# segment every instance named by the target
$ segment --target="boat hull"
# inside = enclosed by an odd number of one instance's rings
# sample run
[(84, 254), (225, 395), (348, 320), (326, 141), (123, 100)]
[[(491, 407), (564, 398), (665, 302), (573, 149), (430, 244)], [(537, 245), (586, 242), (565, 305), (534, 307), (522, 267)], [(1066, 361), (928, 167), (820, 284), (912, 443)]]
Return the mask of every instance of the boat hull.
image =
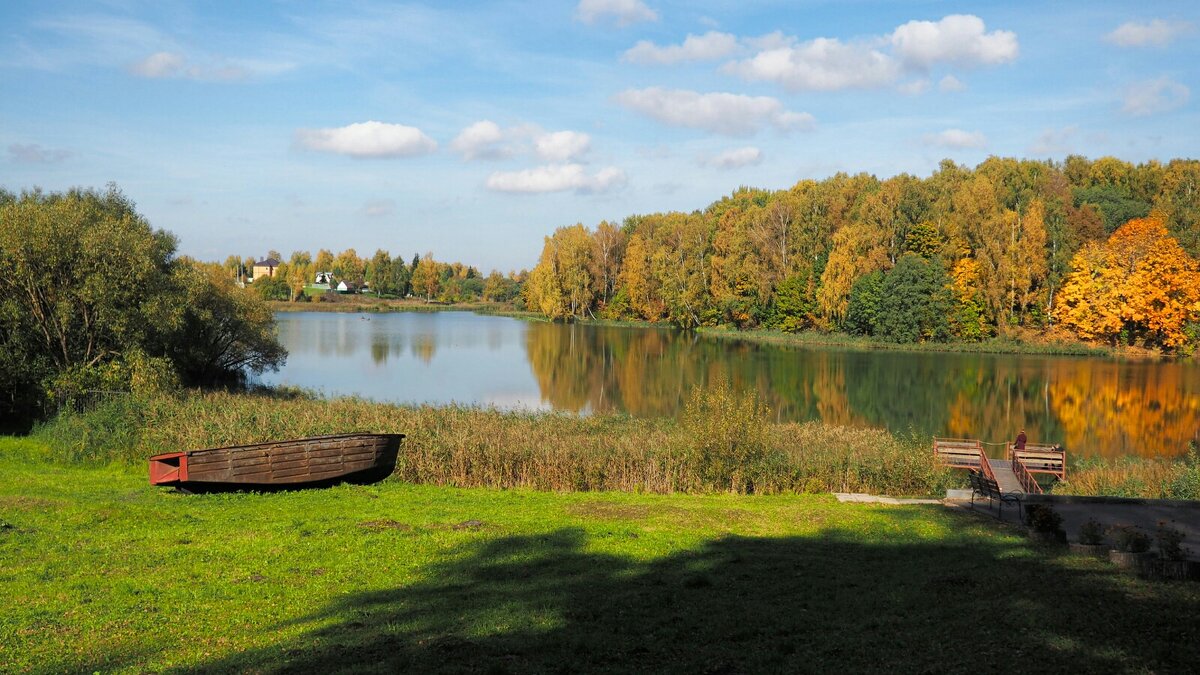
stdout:
[(386, 478), (394, 469), (403, 434), (378, 434), (356, 433), (160, 454), (149, 458), (150, 483), (192, 491), (251, 490), (272, 490), (324, 486), (343, 482), (370, 483)]

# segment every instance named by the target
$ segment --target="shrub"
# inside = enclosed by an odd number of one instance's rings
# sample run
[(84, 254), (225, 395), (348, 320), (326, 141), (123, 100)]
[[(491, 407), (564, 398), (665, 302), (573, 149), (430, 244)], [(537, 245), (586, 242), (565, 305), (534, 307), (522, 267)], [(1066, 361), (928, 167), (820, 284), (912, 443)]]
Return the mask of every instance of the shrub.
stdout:
[(1185, 551), (1181, 544), (1185, 536), (1183, 532), (1169, 525), (1164, 521), (1160, 521), (1157, 526), (1156, 537), (1160, 555), (1164, 560), (1179, 561), (1186, 559)]
[(1115, 526), (1110, 529), (1110, 533), (1113, 537), (1116, 546), (1118, 551), (1133, 553), (1145, 552), (1149, 550), (1151, 537), (1134, 526), (1125, 525), (1123, 526)]
[(768, 424), (768, 409), (753, 392), (741, 394), (732, 391), (728, 385), (722, 383), (708, 389), (697, 389), (688, 400), (680, 422), (680, 442), (686, 462), (711, 486), (719, 488), (726, 487), (732, 491), (750, 493), (755, 491), (755, 478), (762, 470), (769, 453), (766, 432)]
[(1080, 527), (1079, 532), (1079, 543), (1087, 545), (1099, 545), (1104, 543), (1105, 537), (1105, 531), (1103, 525), (1098, 521), (1093, 518), (1089, 518), (1087, 522), (1083, 523)]
[(1062, 526), (1062, 517), (1051, 506), (1043, 504), (1031, 504), (1025, 508), (1026, 525), (1036, 532), (1042, 533), (1053, 534), (1061, 538), (1066, 536)]

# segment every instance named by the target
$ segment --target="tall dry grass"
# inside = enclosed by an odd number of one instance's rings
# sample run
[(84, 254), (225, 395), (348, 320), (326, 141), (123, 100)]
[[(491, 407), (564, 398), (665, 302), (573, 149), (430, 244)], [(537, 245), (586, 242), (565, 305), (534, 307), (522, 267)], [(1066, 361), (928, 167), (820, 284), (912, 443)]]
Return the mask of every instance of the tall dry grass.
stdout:
[(1151, 459), (1132, 457), (1112, 459), (1086, 459), (1068, 467), (1067, 481), (1056, 484), (1052, 492), (1066, 494), (1190, 500), (1200, 500), (1200, 456), (1194, 446), (1183, 459)]
[(897, 438), (882, 430), (830, 426), (815, 422), (771, 424), (757, 402), (737, 400), (730, 392), (705, 393), (692, 401), (681, 420), (636, 418), (620, 415), (575, 416), (566, 414), (513, 412), (469, 407), (400, 406), (350, 398), (325, 400), (294, 392), (269, 391), (252, 394), (198, 393), (126, 402), (57, 418), (35, 432), (65, 459), (84, 461), (124, 460), (137, 463), (154, 453), (355, 431), (406, 433), (394, 478), (409, 482), (464, 487), (527, 488), (560, 491), (605, 490), (660, 493), (730, 491), (764, 493), (848, 491), (903, 495), (940, 493), (957, 478), (934, 464), (924, 440)]

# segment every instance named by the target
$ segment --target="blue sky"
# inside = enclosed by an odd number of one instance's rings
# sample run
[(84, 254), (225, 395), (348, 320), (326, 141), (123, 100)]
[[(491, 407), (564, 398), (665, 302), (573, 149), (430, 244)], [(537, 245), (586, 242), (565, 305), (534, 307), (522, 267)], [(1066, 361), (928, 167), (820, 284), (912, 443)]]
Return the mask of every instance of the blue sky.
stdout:
[(0, 3), (0, 184), (10, 190), (118, 184), (155, 226), (178, 234), (181, 252), (204, 259), (353, 247), (367, 257), (380, 247), (408, 257), (415, 252), (505, 271), (534, 265), (544, 236), (562, 225), (622, 219), (633, 213), (701, 208), (740, 185), (777, 189), (839, 171), (927, 175), (943, 157), (973, 165), (991, 155), (1062, 159), (1068, 153), (1138, 160), (1200, 157), (1200, 118), (1193, 95), (1200, 58), (1200, 9), (1190, 2), (662, 2), (655, 0), (401, 4), (378, 2), (192, 2), (116, 0), (87, 2), (10, 2)]

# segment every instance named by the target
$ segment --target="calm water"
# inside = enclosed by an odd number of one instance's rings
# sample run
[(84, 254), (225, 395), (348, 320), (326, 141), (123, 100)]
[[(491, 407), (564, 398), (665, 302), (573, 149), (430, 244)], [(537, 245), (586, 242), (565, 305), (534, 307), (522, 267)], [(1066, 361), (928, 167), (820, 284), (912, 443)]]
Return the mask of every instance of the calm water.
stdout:
[(283, 370), (262, 376), (263, 383), (296, 385), (333, 395), (352, 394), (383, 401), (410, 403), (462, 403), (586, 413), (620, 411), (640, 416), (675, 415), (691, 390), (720, 381), (759, 392), (779, 420), (822, 420), (826, 422), (1003, 442), (1025, 426), (1031, 442), (1060, 442), (1073, 453), (1094, 455), (1180, 455), (1197, 436), (1200, 417), (1200, 366), (1176, 363), (1128, 363), (1077, 357), (877, 352), (779, 347), (713, 339), (664, 329), (632, 329), (538, 323), (461, 312), (364, 314), (311, 313), (277, 314), (280, 338), (291, 354)]

